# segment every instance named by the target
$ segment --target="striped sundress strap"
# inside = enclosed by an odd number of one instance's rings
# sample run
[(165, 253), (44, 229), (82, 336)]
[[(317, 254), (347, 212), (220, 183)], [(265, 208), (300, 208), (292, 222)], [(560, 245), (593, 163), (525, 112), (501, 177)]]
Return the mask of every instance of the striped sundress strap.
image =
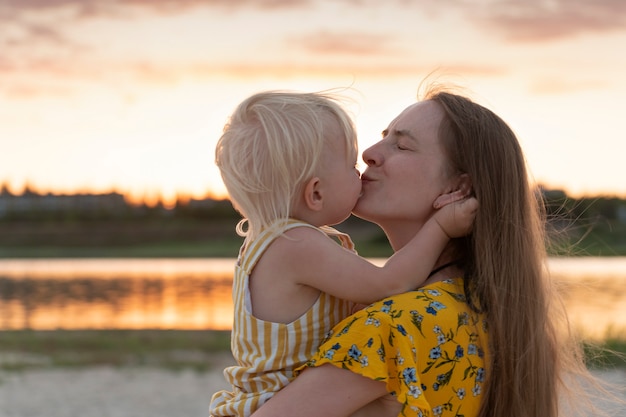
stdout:
[(239, 265), (245, 271), (246, 275), (249, 275), (266, 248), (273, 240), (286, 231), (298, 227), (308, 227), (322, 232), (328, 236), (337, 238), (343, 247), (356, 253), (354, 248), (354, 244), (349, 236), (329, 226), (316, 227), (308, 223), (293, 219), (287, 219), (289, 220), (277, 222), (270, 227), (263, 230), (255, 240), (248, 245), (244, 245), (245, 247), (240, 254)]

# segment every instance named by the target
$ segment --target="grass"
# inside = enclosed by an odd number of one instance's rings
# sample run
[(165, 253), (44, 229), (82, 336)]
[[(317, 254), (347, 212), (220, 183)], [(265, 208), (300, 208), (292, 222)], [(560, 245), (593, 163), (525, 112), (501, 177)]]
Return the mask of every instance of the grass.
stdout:
[[(96, 247), (80, 246), (0, 246), (0, 259), (71, 258), (224, 258), (236, 258), (243, 239), (234, 236), (194, 242), (184, 241), (167, 241), (129, 245), (105, 246)], [(595, 243), (573, 245), (568, 242), (561, 247), (552, 247), (552, 255), (563, 256), (626, 256), (626, 246), (612, 245), (611, 247)], [(359, 255), (370, 258), (385, 258), (391, 256), (393, 252), (386, 241), (354, 240)]]
[(584, 350), (586, 362), (590, 368), (599, 369), (626, 368), (626, 340), (613, 338), (609, 338), (601, 342), (584, 342)]
[(0, 258), (19, 258), (23, 259), (46, 258), (196, 258), (219, 257), (236, 257), (242, 241), (238, 238), (222, 238), (196, 242), (160, 242), (152, 244), (141, 244), (122, 246), (112, 246), (96, 247), (74, 246), (67, 247), (61, 246), (32, 246), (12, 247), (8, 246), (0, 247)]
[[(222, 358), (229, 353), (230, 343), (230, 332), (226, 331), (143, 330), (94, 330), (72, 331), (67, 330), (41, 331), (18, 330), (0, 332), (0, 370), (21, 370), (35, 368), (58, 367), (79, 367), (99, 365), (120, 366), (149, 366), (172, 370), (185, 369), (194, 369), (198, 371), (205, 371), (213, 369), (217, 358)], [(595, 369), (626, 368), (626, 340), (618, 339), (609, 339), (598, 343), (585, 343), (585, 353), (588, 366)]]
[[(23, 259), (50, 258), (223, 258), (236, 258), (243, 239), (237, 237), (227, 238), (213, 239), (209, 241), (189, 242), (162, 242), (151, 244), (142, 244), (125, 246), (91, 247), (34, 246), (20, 247), (0, 246), (0, 259), (18, 258)], [(363, 242), (358, 244), (357, 249), (360, 255), (367, 257), (387, 257), (393, 254), (387, 243)]]
[[(0, 259), (18, 258), (23, 259), (50, 258), (236, 258), (243, 239), (237, 236), (190, 242), (186, 241), (163, 241), (131, 245), (88, 247), (90, 246), (0, 246)], [(386, 241), (372, 241), (364, 240), (356, 243), (360, 256), (375, 258), (389, 257), (393, 253)]]
[(45, 331), (16, 330), (16, 331), (0, 331), (0, 369), (9, 370), (17, 370), (46, 367), (75, 367), (99, 365), (124, 366), (153, 366), (170, 369), (192, 368), (202, 372), (211, 368), (217, 354), (228, 354), (230, 345), (230, 332), (224, 331), (145, 330), (99, 330), (67, 331), (63, 330)]

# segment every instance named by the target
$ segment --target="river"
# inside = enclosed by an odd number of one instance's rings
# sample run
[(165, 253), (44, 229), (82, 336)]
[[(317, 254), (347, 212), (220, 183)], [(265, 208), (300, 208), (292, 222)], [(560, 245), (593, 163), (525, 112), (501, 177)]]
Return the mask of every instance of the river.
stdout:
[[(197, 259), (0, 259), (0, 330), (17, 329), (51, 330), (56, 329), (160, 329), (225, 330), (231, 327), (233, 310), (230, 292), (234, 259), (209, 258)], [(584, 257), (580, 258), (555, 258), (549, 260), (549, 267), (562, 290), (565, 303), (573, 326), (589, 338), (626, 337), (626, 257), (604, 258)]]

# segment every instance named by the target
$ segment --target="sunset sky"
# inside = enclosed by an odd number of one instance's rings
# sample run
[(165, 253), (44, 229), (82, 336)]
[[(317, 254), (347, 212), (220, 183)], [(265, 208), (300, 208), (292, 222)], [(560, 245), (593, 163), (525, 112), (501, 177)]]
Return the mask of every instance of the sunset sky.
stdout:
[(171, 202), (177, 195), (200, 198), (210, 193), (224, 197), (224, 189), (214, 162), (214, 146), (230, 113), (248, 95), (268, 88), (310, 91), (343, 87), (358, 128), (361, 151), (376, 141), (390, 120), (415, 99), (419, 83), (431, 72), (466, 88), (471, 96), (503, 117), (517, 131), (535, 181), (579, 195), (614, 195), (626, 198), (626, 132), (626, 0), (384, 0), (35, 0), (0, 0), (0, 181), (19, 194), (26, 184), (37, 191), (58, 193), (119, 191), (139, 199), (161, 197)]

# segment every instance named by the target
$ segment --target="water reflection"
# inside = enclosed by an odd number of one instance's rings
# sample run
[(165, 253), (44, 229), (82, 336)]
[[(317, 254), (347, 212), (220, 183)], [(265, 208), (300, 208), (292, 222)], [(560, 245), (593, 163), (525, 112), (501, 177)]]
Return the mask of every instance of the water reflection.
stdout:
[(577, 258), (573, 259), (558, 259), (551, 260), (551, 268), (555, 279), (563, 295), (564, 301), (571, 323), (579, 332), (588, 337), (601, 339), (607, 337), (626, 337), (626, 258)]
[(28, 260), (24, 261), (0, 261), (0, 329), (169, 329), (229, 329), (232, 321), (232, 303), (230, 297), (232, 260), (211, 262), (168, 260)]
[[(52, 260), (38, 259), (34, 260), (0, 260), (0, 330), (13, 329), (194, 329), (229, 329), (232, 321), (231, 282), (234, 259), (172, 259)], [(588, 337), (603, 337), (610, 333), (616, 337), (626, 334), (626, 258), (551, 259), (550, 268), (559, 282), (572, 323)]]

